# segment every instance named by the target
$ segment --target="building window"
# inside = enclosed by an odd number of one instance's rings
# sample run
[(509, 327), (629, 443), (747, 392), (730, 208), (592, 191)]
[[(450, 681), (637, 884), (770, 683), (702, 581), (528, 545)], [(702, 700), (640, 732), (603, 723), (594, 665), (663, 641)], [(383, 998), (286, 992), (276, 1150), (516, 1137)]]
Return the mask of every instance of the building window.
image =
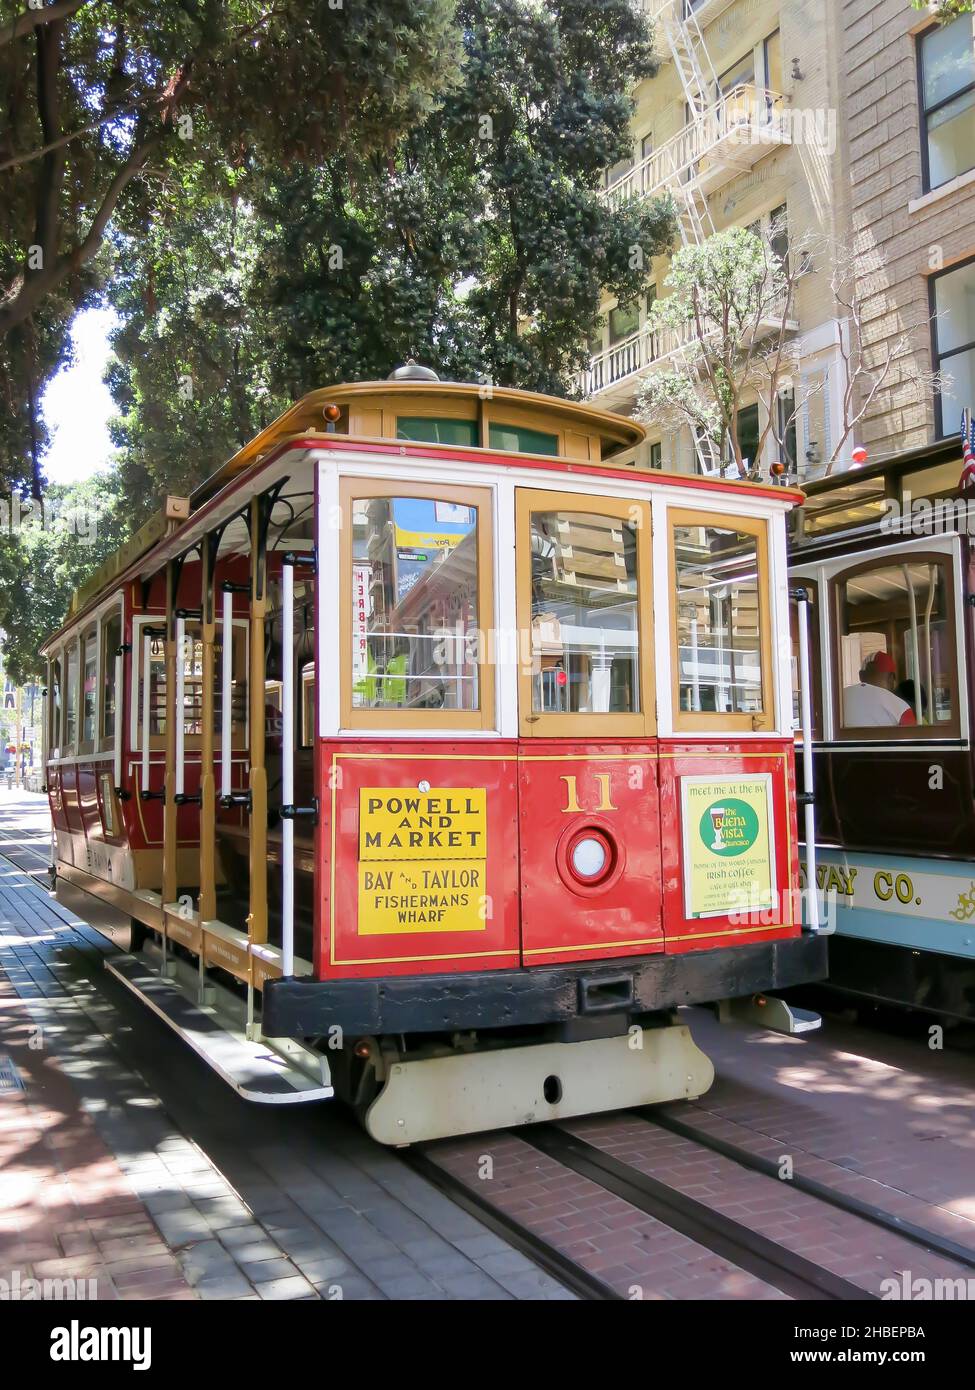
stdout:
[(972, 16), (964, 13), (952, 23), (930, 29), (919, 39), (919, 81), (925, 190), (933, 189), (975, 166), (975, 49), (973, 45)]
[(610, 344), (615, 344), (629, 337), (638, 331), (639, 325), (639, 306), (637, 302), (627, 308), (617, 307), (609, 312), (609, 336)]
[(772, 209), (768, 218), (768, 234), (770, 247), (775, 258), (780, 265), (787, 269), (789, 252), (789, 236), (787, 210), (787, 205), (784, 203)]
[(781, 43), (779, 30), (775, 30), (764, 42), (765, 85), (769, 90), (779, 93), (783, 91), (783, 82), (781, 60)]
[(659, 441), (650, 445), (649, 459), (651, 469), (662, 469), (662, 445)]
[(758, 405), (755, 403), (744, 407), (738, 413), (737, 427), (738, 441), (742, 458), (749, 464), (754, 463), (757, 455), (759, 438), (759, 418)]
[(958, 433), (963, 409), (975, 405), (975, 259), (935, 276), (932, 287), (932, 350), (935, 369), (943, 372), (950, 381), (936, 398), (939, 438)]
[(786, 464), (789, 471), (794, 472), (796, 468), (797, 452), (796, 412), (794, 388), (779, 391), (776, 401), (777, 424), (776, 437), (780, 453), (780, 461)]
[(627, 157), (607, 169), (605, 175), (606, 187), (610, 187), (623, 178), (634, 168), (634, 160), (632, 152)]

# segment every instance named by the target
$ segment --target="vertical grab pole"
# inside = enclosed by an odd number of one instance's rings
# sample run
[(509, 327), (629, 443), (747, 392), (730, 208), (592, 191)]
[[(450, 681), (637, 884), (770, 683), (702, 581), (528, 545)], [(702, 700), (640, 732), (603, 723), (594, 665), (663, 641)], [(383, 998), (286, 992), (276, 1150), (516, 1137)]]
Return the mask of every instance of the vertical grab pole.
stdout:
[(181, 797), (184, 793), (185, 730), (185, 617), (177, 616), (175, 627), (176, 664), (175, 681), (175, 794)]
[[(285, 556), (282, 571), (282, 691), (281, 774), (282, 800), (284, 808), (294, 808), (294, 653), (293, 649), (294, 569), (292, 556)], [(294, 816), (282, 816), (282, 973), (286, 978), (294, 975)]]
[(149, 792), (150, 764), (150, 679), (151, 645), (152, 639), (149, 633), (145, 633), (143, 640), (142, 681), (142, 754), (141, 789), (143, 793)]
[(233, 614), (233, 592), (224, 587), (222, 611), (221, 716), (221, 798), (229, 797), (231, 792), (231, 729)]
[(805, 587), (794, 591), (798, 614), (800, 682), (800, 712), (803, 743), (804, 820), (808, 930), (820, 931), (819, 905), (817, 889), (814, 784), (812, 699), (809, 648), (809, 628), (808, 617), (809, 595)]
[(118, 791), (122, 786), (122, 725), (123, 693), (122, 681), (123, 677), (123, 657), (121, 647), (116, 652), (114, 659), (114, 698), (115, 704), (113, 733), (114, 737), (114, 753), (113, 764), (114, 788)]

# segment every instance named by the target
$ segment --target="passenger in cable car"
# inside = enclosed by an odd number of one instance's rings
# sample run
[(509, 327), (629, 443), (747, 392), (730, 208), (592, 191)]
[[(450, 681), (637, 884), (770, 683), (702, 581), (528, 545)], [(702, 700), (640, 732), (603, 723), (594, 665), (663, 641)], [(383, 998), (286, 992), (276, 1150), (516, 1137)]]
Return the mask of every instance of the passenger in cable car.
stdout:
[[(917, 693), (914, 680), (909, 678), (901, 681), (894, 691), (895, 695), (906, 702), (912, 710), (916, 712), (917, 704), (916, 697)], [(928, 697), (925, 687), (921, 685), (919, 689), (922, 722), (927, 723)]]
[(892, 657), (885, 651), (876, 651), (867, 660), (859, 672), (860, 684), (845, 688), (843, 693), (844, 711), (844, 722), (847, 727), (909, 726), (917, 723), (914, 711), (908, 703), (894, 692), (897, 675), (896, 666)]

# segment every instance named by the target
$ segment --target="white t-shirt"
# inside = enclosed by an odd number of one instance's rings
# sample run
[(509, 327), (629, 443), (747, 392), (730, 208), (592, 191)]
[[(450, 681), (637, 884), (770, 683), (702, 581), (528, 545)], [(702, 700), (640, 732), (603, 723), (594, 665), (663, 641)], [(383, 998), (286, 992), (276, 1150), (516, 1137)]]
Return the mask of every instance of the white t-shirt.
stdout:
[(883, 687), (861, 684), (846, 688), (843, 692), (844, 727), (850, 728), (867, 727), (896, 726), (900, 724), (905, 712), (913, 713), (909, 704)]

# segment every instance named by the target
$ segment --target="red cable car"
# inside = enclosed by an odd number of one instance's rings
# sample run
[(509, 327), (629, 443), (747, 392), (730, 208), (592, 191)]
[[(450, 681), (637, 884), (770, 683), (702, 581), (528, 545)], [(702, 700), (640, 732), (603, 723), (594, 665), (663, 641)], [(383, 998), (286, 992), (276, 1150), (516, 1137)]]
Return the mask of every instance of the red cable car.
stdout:
[(659, 473), (635, 466), (641, 425), (579, 404), (519, 391), (446, 383), (412, 365), (385, 382), (340, 386), (306, 396), (187, 499), (175, 499), (76, 595), (67, 623), (49, 640), (48, 772), (59, 891), (86, 917), (129, 947), (107, 964), (248, 1098), (305, 1101), (342, 1093), (380, 1141), (395, 1143), (701, 1094), (714, 1072), (675, 1013), (682, 1003), (716, 1002), (793, 1031), (812, 1023), (766, 992), (826, 975), (825, 940), (800, 926), (784, 516), (802, 497), (785, 487)]

